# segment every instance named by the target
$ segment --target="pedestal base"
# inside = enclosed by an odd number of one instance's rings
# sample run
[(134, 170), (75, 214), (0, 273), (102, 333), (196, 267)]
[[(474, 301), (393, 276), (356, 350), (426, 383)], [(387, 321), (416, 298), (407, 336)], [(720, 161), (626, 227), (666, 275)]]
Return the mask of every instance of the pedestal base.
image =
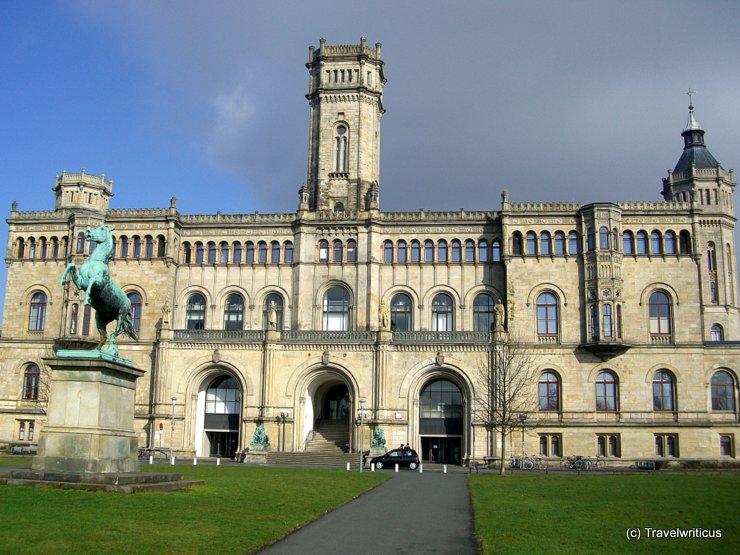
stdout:
[(47, 419), (40, 436), (38, 454), (33, 460), (33, 469), (42, 472), (89, 473), (94, 474), (135, 472), (139, 471), (137, 440), (134, 428), (135, 380), (143, 375), (143, 371), (113, 360), (82, 358), (52, 358), (45, 361), (52, 369), (52, 376)]

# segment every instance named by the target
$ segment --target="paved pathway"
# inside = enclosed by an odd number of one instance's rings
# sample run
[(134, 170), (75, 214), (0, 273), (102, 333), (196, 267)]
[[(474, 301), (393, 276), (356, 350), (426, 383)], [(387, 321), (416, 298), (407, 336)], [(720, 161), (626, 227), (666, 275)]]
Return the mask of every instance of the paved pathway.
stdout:
[(361, 555), (386, 553), (425, 554), (474, 554), (478, 552), (475, 541), (471, 507), (465, 472), (416, 472), (404, 469), (397, 473), (385, 470), (392, 478), (348, 504), (315, 521), (261, 552), (265, 554), (300, 554), (304, 555), (346, 553)]

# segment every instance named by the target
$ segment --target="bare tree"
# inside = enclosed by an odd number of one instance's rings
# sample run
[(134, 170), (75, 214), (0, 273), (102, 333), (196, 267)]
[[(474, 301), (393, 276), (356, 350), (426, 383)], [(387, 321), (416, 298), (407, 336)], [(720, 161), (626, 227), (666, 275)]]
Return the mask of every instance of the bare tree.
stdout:
[(517, 341), (504, 331), (494, 331), (488, 363), (482, 365), (479, 378), (482, 388), (478, 404), (478, 416), (490, 430), (494, 430), (501, 443), (501, 474), (505, 474), (506, 458), (506, 439), (517, 429), (522, 429), (525, 416), (536, 408), (537, 396), (534, 357), (531, 347)]

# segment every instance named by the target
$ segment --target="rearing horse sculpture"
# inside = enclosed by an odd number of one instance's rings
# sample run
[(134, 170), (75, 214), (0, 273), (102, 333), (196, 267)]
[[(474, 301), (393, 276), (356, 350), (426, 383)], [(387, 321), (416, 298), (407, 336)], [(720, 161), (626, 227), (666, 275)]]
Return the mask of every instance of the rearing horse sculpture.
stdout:
[[(113, 256), (114, 246), (110, 226), (102, 225), (96, 228), (85, 231), (85, 238), (89, 241), (96, 242), (98, 246), (86, 261), (77, 269), (73, 263), (68, 264), (60, 279), (60, 285), (64, 285), (68, 273), (77, 289), (85, 291), (84, 304), (90, 304), (95, 310), (96, 327), (100, 335), (100, 340), (96, 348), (101, 349), (108, 340), (110, 350), (116, 357), (118, 353), (115, 338), (122, 332), (133, 339), (137, 339), (137, 335), (133, 325), (130, 300), (116, 284), (111, 277), (108, 265)], [(113, 319), (117, 321), (115, 330), (108, 339), (106, 328)]]

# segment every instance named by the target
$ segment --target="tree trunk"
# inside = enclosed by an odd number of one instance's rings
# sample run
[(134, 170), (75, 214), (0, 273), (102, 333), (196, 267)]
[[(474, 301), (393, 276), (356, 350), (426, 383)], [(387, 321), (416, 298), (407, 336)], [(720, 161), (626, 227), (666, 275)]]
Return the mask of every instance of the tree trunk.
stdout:
[(506, 463), (505, 454), (506, 450), (505, 445), (506, 445), (505, 436), (504, 430), (502, 428), (501, 439), (501, 443), (502, 445), (500, 453), (501, 458), (500, 465), (500, 475), (505, 475), (505, 467)]

